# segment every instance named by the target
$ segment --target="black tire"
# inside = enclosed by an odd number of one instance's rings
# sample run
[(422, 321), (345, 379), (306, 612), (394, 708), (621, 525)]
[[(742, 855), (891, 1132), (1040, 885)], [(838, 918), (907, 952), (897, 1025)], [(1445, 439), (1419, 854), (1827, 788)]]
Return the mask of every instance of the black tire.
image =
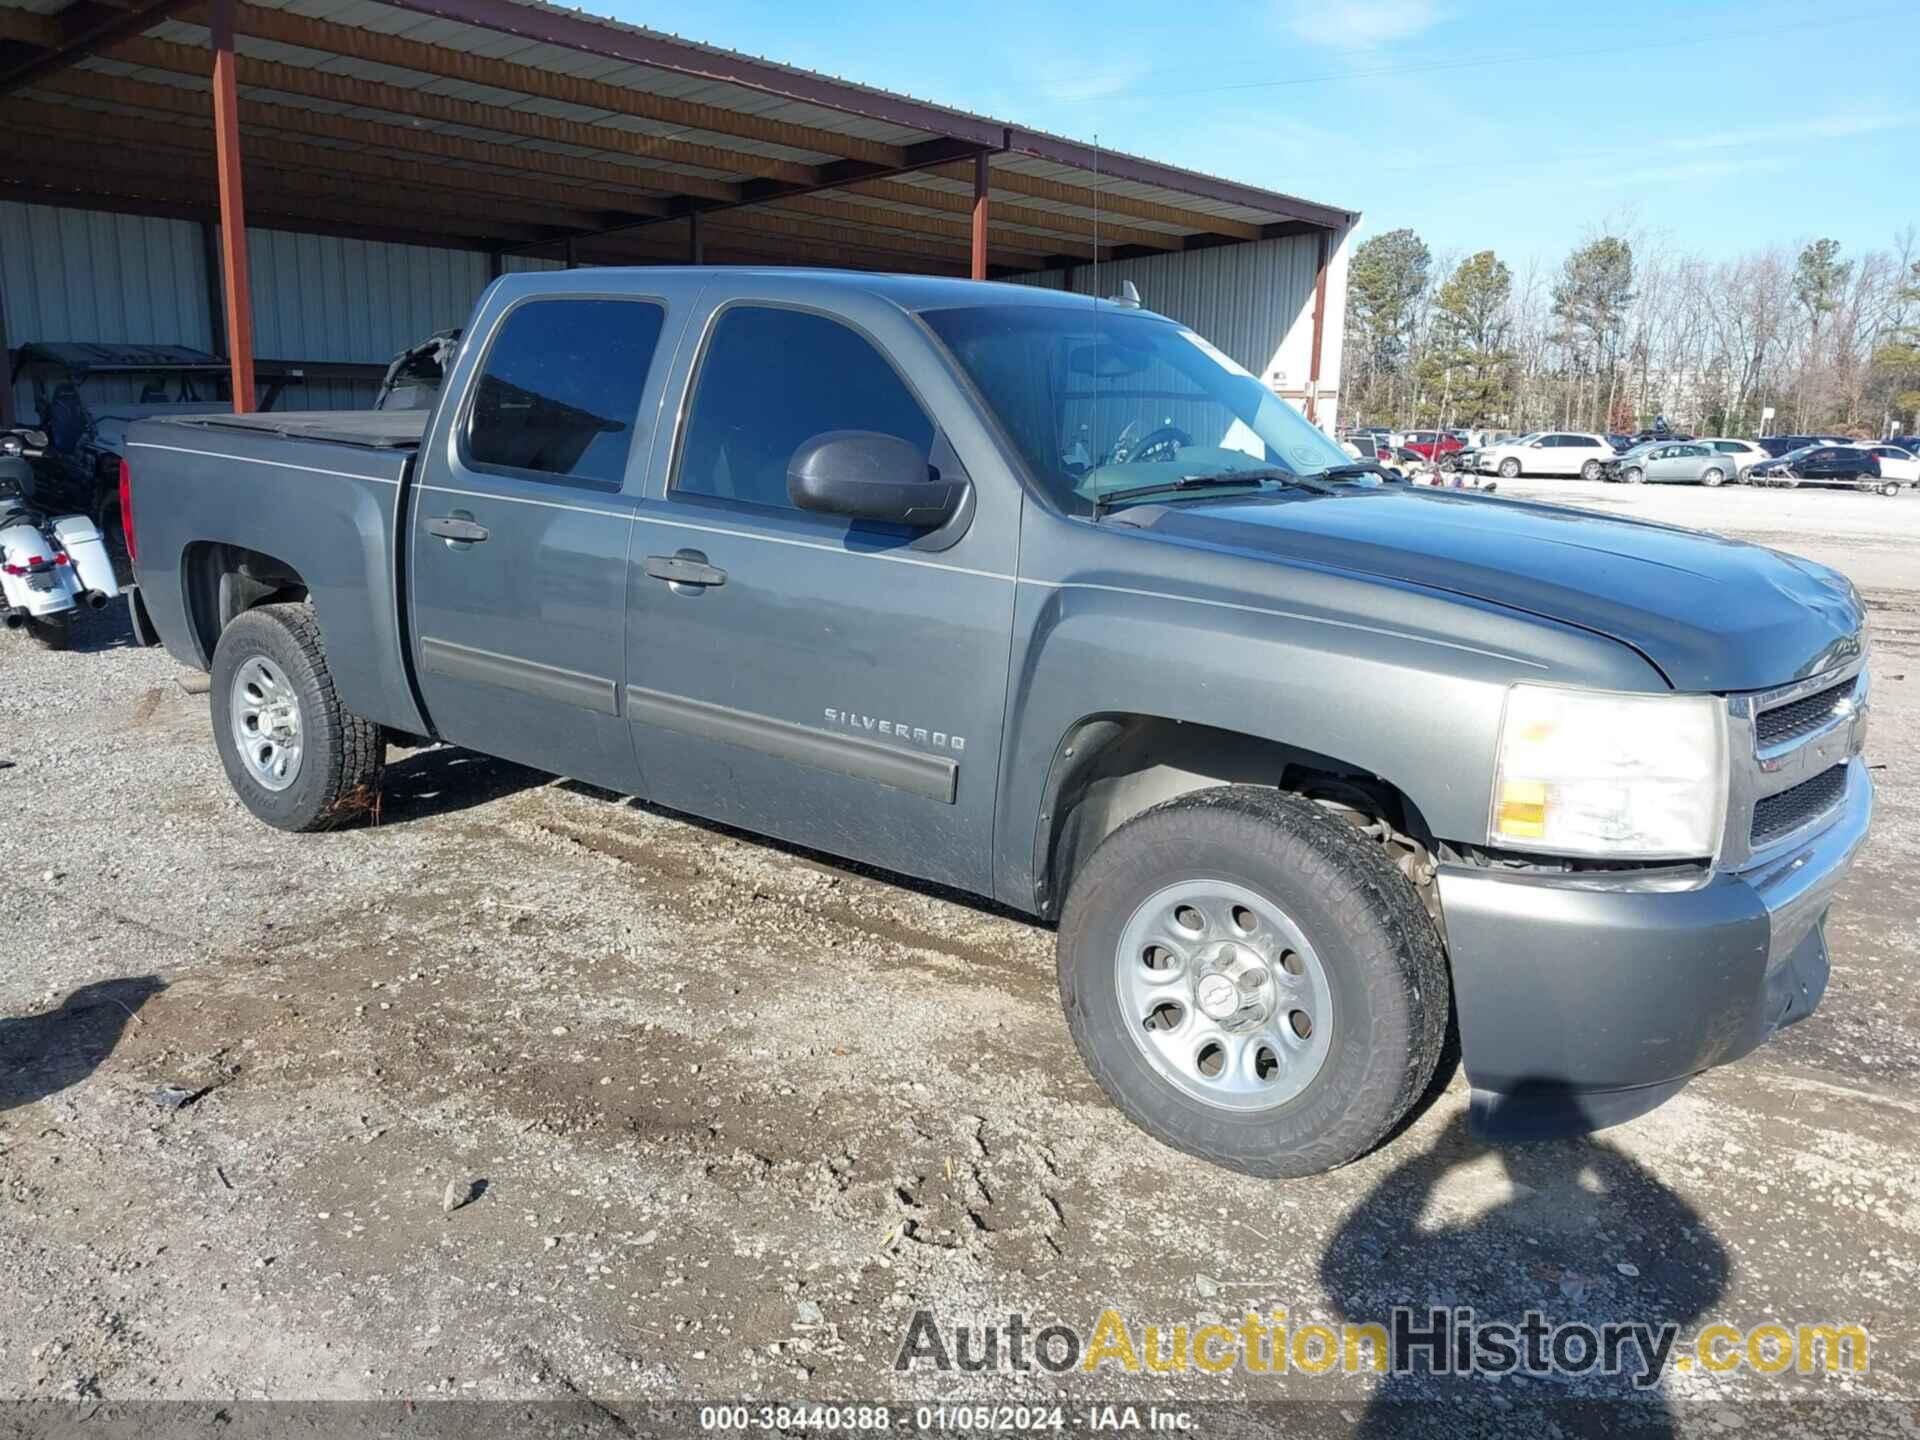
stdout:
[(1502, 478), (1511, 479), (1517, 478), (1521, 473), (1521, 465), (1518, 459), (1509, 457), (1501, 461), (1498, 467), (1498, 473)]
[(1710, 467), (1702, 473), (1701, 480), (1702, 484), (1709, 488), (1717, 488), (1724, 484), (1726, 476), (1724, 470), (1718, 467)]
[[(321, 831), (338, 827), (372, 810), (377, 800), (386, 751), (380, 727), (342, 708), (326, 662), (320, 627), (310, 605), (276, 604), (251, 609), (234, 619), (222, 633), (215, 650), (210, 681), (210, 708), (216, 745), (234, 791), (253, 816), (276, 828), (297, 832)], [(286, 789), (272, 790), (256, 779), (241, 756), (230, 719), (230, 703), (240, 667), (254, 656), (265, 657), (285, 675), (299, 703), (301, 754), (298, 772)]]
[[(1117, 1107), (1150, 1135), (1173, 1147), (1239, 1172), (1265, 1177), (1303, 1177), (1342, 1166), (1372, 1149), (1400, 1122), (1432, 1081), (1448, 1028), (1450, 982), (1440, 939), (1415, 890), (1375, 843), (1306, 800), (1265, 788), (1233, 786), (1204, 790), (1167, 802), (1128, 821), (1102, 843), (1075, 878), (1063, 910), (1057, 944), (1059, 986), (1070, 1031), (1088, 1069)], [(1188, 880), (1222, 880), (1272, 900), (1308, 937), (1331, 989), (1333, 1033), (1317, 1073), (1292, 1099), (1266, 1109), (1230, 1110), (1193, 1098), (1156, 1070), (1134, 1038), (1118, 992), (1119, 941), (1136, 911), (1156, 892)]]
[(49, 617), (30, 617), (25, 627), (42, 648), (52, 651), (68, 651), (72, 644), (72, 613), (65, 613)]
[(1638, 467), (1628, 467), (1623, 473), (1623, 480), (1629, 484), (1641, 484), (1645, 481), (1644, 471)]
[(1590, 459), (1581, 466), (1581, 479), (1591, 482), (1599, 479), (1601, 475), (1601, 465), (1599, 461)]

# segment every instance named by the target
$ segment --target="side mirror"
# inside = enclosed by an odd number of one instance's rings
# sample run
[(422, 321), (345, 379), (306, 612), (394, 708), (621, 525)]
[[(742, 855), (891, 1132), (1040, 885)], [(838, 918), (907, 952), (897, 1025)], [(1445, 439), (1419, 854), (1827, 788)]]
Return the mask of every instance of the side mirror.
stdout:
[(794, 453), (787, 470), (788, 494), (795, 506), (803, 510), (932, 530), (944, 524), (959, 510), (970, 488), (970, 482), (941, 480), (920, 451), (905, 440), (876, 432), (845, 430), (817, 434)]

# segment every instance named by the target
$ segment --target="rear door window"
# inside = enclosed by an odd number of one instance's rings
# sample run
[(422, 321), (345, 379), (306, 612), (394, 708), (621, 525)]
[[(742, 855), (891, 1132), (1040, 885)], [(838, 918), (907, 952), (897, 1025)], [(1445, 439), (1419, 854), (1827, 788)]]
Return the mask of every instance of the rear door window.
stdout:
[(639, 404), (664, 323), (664, 307), (653, 301), (557, 297), (525, 301), (510, 310), (495, 332), (481, 366), (463, 438), (463, 458), (468, 467), (553, 483), (617, 490), (622, 483), (636, 427)]
[(826, 431), (867, 430), (905, 439), (924, 455), (930, 455), (936, 427), (892, 365), (864, 335), (827, 316), (795, 309), (742, 304), (721, 312), (698, 368), (672, 485), (673, 491), (770, 509), (792, 509), (787, 489), (787, 467), (795, 451)]

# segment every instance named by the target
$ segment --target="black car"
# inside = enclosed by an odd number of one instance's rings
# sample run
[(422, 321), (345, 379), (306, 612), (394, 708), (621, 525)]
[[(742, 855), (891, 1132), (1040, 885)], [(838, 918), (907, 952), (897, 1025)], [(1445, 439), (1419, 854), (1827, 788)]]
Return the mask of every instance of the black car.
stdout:
[(1754, 442), (1777, 459), (1793, 451), (1817, 445), (1844, 445), (1853, 443), (1849, 437), (1817, 434), (1784, 434), (1759, 437)]
[[(1879, 460), (1869, 451), (1854, 444), (1814, 444), (1802, 447), (1773, 460), (1755, 464), (1748, 473), (1749, 484), (1793, 487), (1802, 484), (1843, 485), (1864, 489), (1883, 489)], [(1886, 493), (1898, 492), (1898, 481), (1888, 481)]]

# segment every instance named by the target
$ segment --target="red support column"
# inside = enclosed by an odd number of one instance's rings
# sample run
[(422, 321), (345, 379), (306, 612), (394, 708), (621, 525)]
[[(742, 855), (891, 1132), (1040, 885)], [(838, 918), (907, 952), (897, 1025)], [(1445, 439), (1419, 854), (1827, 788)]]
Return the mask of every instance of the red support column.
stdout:
[(231, 369), (234, 412), (247, 414), (256, 408), (251, 299), (246, 242), (246, 222), (242, 181), (233, 32), (233, 0), (212, 0), (209, 17), (214, 58), (212, 75), (227, 343)]
[(1311, 337), (1311, 345), (1306, 408), (1306, 418), (1317, 423), (1326, 303), (1326, 293), (1330, 252), (1330, 233), (1322, 229), (1319, 233)]
[(984, 280), (987, 276), (987, 234), (989, 199), (989, 156), (984, 150), (975, 156), (971, 238), (971, 279)]

